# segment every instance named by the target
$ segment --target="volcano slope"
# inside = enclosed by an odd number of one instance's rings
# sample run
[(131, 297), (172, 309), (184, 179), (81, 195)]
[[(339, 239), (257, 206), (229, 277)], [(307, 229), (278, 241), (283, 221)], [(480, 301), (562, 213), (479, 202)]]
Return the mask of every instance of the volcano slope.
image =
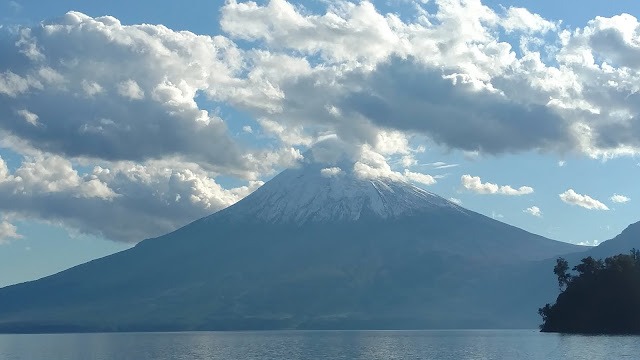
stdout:
[(11, 332), (210, 330), (269, 329), (373, 329), (535, 327), (538, 323), (536, 309), (556, 293), (553, 274), (549, 283), (542, 280), (527, 284), (502, 281), (503, 275), (512, 278), (521, 266), (565, 254), (584, 251), (583, 247), (547, 239), (465, 209), (438, 196), (398, 179), (358, 177), (352, 170), (328, 174), (320, 165), (311, 163), (281, 173), (250, 195), (234, 205), (163, 236), (142, 241), (131, 249), (83, 264), (42, 279), (0, 289), (0, 331)]

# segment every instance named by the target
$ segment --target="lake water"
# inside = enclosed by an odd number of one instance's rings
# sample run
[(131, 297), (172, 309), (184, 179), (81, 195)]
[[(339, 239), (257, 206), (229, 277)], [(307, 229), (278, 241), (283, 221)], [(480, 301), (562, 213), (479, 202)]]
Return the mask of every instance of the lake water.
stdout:
[(0, 335), (0, 360), (102, 360), (201, 359), (226, 360), (350, 359), (434, 359), (441, 360), (456, 359), (504, 359), (513, 360), (542, 359), (546, 360), (563, 359), (640, 359), (640, 337), (628, 336), (590, 336), (543, 334), (535, 330), (453, 330), (449, 331), (298, 331), (142, 333), (77, 334), (25, 335)]

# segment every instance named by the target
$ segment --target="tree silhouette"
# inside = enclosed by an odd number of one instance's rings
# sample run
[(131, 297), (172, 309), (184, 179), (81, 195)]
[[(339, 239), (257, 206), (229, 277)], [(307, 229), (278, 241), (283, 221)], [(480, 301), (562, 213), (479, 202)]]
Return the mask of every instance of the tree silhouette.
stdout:
[(548, 332), (589, 333), (631, 333), (640, 334), (640, 251), (633, 249), (629, 255), (622, 254), (609, 257), (604, 260), (597, 260), (589, 256), (583, 259), (572, 269), (577, 275), (568, 274), (569, 265), (564, 258), (558, 258), (554, 269), (561, 292), (553, 305), (547, 304), (538, 310), (543, 322), (540, 330)]
[(571, 275), (567, 273), (569, 269), (568, 261), (561, 257), (557, 259), (556, 267), (555, 265), (554, 269), (554, 273), (558, 279), (558, 285), (561, 290), (568, 285), (571, 278)]

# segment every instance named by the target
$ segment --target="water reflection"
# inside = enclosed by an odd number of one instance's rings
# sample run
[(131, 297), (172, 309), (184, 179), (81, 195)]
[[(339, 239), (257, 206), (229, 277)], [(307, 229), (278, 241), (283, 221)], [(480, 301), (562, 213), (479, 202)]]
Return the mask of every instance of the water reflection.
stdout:
[(472, 359), (520, 360), (537, 359), (633, 359), (640, 351), (640, 338), (632, 336), (589, 336), (542, 334), (534, 330), (465, 330), (461, 331), (300, 331), (159, 333), (81, 334), (44, 335), (0, 335), (0, 359), (15, 360), (63, 359), (67, 360), (158, 359), (268, 360), (307, 359), (429, 359), (445, 360)]

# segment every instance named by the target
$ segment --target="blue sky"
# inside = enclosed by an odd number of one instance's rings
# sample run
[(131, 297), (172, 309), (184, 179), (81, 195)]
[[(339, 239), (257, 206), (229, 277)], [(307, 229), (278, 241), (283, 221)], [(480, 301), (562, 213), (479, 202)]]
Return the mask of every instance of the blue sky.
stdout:
[(464, 6), (457, 0), (421, 2), (394, 0), (372, 2), (312, 1), (290, 5), (283, 0), (248, 2), (197, 1), (171, 2), (0, 1), (0, 79), (0, 158), (0, 286), (35, 279), (129, 247), (142, 239), (160, 235), (238, 201), (282, 169), (295, 164), (322, 136), (337, 135), (357, 160), (363, 145), (382, 155), (393, 173), (428, 175), (432, 180), (415, 184), (483, 214), (550, 238), (576, 243), (593, 243), (611, 238), (633, 222), (639, 221), (640, 134), (637, 81), (640, 77), (640, 35), (637, 2), (468, 1)]

